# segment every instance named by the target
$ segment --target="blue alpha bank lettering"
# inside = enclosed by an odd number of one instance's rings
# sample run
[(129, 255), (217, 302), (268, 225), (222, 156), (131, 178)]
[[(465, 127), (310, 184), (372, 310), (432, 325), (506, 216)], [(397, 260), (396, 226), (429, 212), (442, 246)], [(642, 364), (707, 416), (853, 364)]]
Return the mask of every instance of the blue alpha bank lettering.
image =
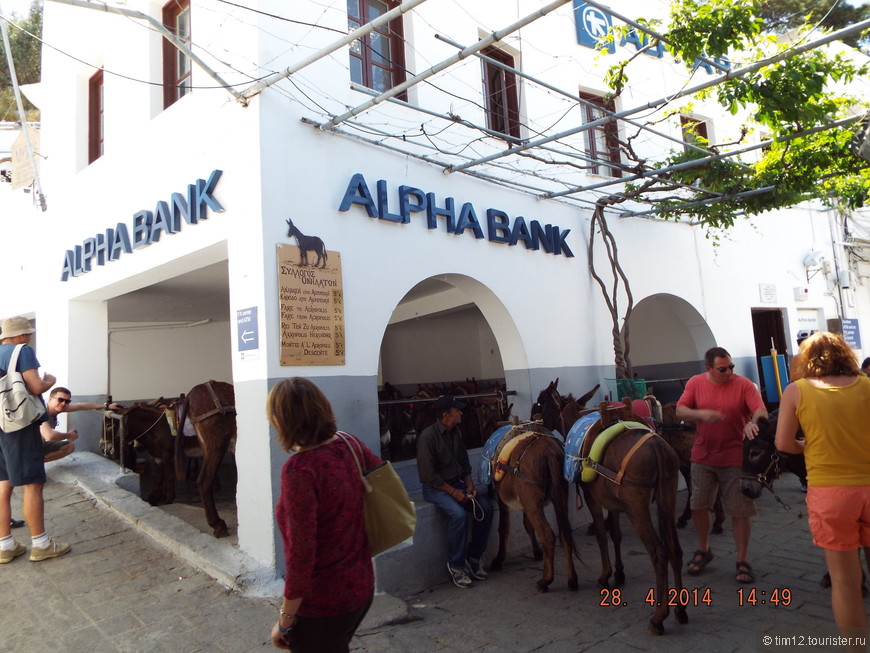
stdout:
[[(561, 230), (557, 225), (542, 225), (536, 220), (527, 221), (522, 215), (511, 219), (507, 213), (495, 208), (485, 208), (485, 219), (482, 224), (473, 205), (469, 201), (460, 206), (452, 196), (439, 200), (434, 193), (405, 185), (400, 186), (390, 198), (387, 180), (377, 180), (373, 194), (362, 173), (357, 173), (352, 176), (338, 210), (346, 213), (354, 204), (364, 207), (369, 217), (397, 223), (410, 223), (412, 213), (424, 214), (428, 229), (437, 229), (440, 219), (448, 233), (461, 235), (468, 231), (477, 239), (487, 238), (490, 242), (515, 246), (521, 242), (528, 250), (542, 250), (547, 253), (575, 257), (566, 241), (570, 229)], [(390, 199), (395, 201), (393, 212), (390, 209)]]
[(217, 213), (223, 212), (224, 208), (212, 194), (222, 174), (222, 170), (214, 170), (207, 180), (198, 179), (188, 186), (186, 195), (177, 192), (171, 194), (169, 201), (158, 201), (154, 210), (140, 210), (133, 215), (131, 230), (125, 223), (119, 222), (116, 226), (85, 240), (66, 252), (63, 265), (61, 281), (67, 281), (71, 275), (75, 277), (90, 271), (94, 262), (102, 267), (107, 261), (117, 260), (122, 253), (129, 254), (135, 249), (140, 249), (159, 241), (162, 232), (171, 235), (181, 231), (182, 222), (192, 225), (208, 218), (207, 208)]

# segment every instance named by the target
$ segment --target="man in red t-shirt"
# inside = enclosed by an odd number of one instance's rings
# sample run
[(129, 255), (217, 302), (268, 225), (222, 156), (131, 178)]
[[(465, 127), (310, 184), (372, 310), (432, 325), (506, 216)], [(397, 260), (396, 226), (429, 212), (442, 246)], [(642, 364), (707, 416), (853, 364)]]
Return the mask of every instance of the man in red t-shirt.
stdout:
[(687, 383), (683, 394), (677, 404), (677, 417), (697, 423), (696, 440), (692, 450), (692, 464), (691, 471), (692, 489), (691, 504), (699, 545), (688, 565), (688, 572), (693, 575), (699, 574), (713, 557), (709, 544), (710, 514), (717, 490), (721, 493), (724, 510), (731, 516), (737, 553), (736, 582), (749, 583), (754, 581), (751, 567), (746, 559), (751, 528), (751, 518), (755, 513), (754, 503), (740, 492), (743, 440), (754, 438), (758, 432), (757, 419), (768, 415), (758, 388), (748, 379), (735, 374), (730, 354), (722, 347), (714, 347), (705, 353), (706, 372), (692, 377)]

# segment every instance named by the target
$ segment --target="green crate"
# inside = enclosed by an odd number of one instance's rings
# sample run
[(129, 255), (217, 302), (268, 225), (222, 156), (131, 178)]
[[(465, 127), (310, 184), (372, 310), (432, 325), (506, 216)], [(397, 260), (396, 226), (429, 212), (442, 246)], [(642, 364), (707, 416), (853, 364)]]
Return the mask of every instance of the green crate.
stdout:
[(632, 379), (626, 378), (613, 379), (605, 378), (612, 401), (620, 401), (625, 397), (632, 399), (641, 399), (647, 394), (647, 387), (646, 380), (635, 378)]

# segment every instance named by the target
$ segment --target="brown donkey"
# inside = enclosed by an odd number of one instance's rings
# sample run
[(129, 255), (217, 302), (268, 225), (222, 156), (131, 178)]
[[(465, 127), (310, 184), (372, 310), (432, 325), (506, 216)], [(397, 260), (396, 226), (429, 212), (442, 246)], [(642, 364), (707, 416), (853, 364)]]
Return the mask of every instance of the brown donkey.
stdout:
[(214, 499), (214, 487), (221, 463), (227, 451), (235, 451), (237, 433), (233, 386), (228, 383), (212, 380), (193, 387), (187, 395), (181, 397), (177, 403), (177, 436), (175, 440), (176, 479), (183, 480), (182, 446), (185, 439), (182, 435), (185, 421), (189, 420), (194, 427), (203, 459), (197, 479), (197, 485), (208, 523), (215, 537), (225, 537), (229, 532), (226, 522), (219, 516)]
[[(677, 528), (684, 528), (692, 517), (691, 504), (692, 485), (691, 480), (691, 453), (696, 437), (695, 424), (686, 422), (676, 416), (676, 402), (670, 402), (662, 406), (662, 417), (659, 432), (662, 438), (670, 444), (677, 454), (679, 461), (679, 467), (687, 488), (687, 496), (684, 510), (677, 520)], [(714, 518), (711, 530), (711, 534), (722, 534), (725, 516), (721, 498), (717, 491), (716, 499), (713, 508)]]
[[(679, 543), (675, 522), (677, 483), (679, 464), (676, 453), (665, 441), (645, 427), (639, 428), (629, 427), (612, 439), (604, 452), (594, 479), (579, 483), (595, 523), (603, 570), (598, 580), (600, 587), (607, 587), (613, 571), (610, 561), (603, 509), (608, 511), (607, 525), (614, 543), (617, 568), (616, 581), (619, 585), (624, 579), (619, 548), (621, 537), (618, 520), (619, 513), (626, 513), (647, 551), (655, 571), (656, 583), (651, 601), (656, 607), (648, 628), (650, 633), (660, 635), (664, 633), (663, 622), (669, 613), (669, 605), (673, 605), (677, 621), (682, 624), (688, 621), (682, 589), (682, 550)], [(603, 402), (600, 407), (600, 432), (619, 420), (632, 420), (631, 407), (612, 407)], [(668, 563), (674, 571), (674, 588), (668, 588)], [(653, 521), (650, 508), (653, 503), (657, 505), (658, 529)]]
[(499, 504), (499, 549), (490, 569), (500, 570), (505, 559), (510, 528), (510, 509), (522, 511), (524, 527), (531, 540), (535, 559), (544, 561), (543, 577), (537, 581), (537, 589), (545, 593), (554, 579), (555, 535), (544, 513), (545, 505), (552, 503), (568, 568), (568, 585), (571, 590), (578, 590), (578, 581), (573, 560), (576, 551), (568, 515), (569, 484), (562, 475), (564, 448), (561, 442), (538, 423), (516, 424), (502, 441), (502, 448), (493, 459), (493, 473), (495, 493)]

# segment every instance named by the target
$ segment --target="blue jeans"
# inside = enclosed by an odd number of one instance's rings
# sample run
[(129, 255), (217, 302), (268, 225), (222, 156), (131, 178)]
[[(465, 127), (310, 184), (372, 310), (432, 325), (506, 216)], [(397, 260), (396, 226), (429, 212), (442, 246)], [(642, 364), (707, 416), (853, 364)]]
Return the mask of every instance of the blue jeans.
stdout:
[[(489, 498), (479, 491), (476, 499), (483, 511), (483, 521), (477, 521), (472, 515), (471, 502), (465, 505), (460, 504), (448, 494), (424, 484), (422, 488), (423, 498), (448, 516), (448, 562), (450, 566), (459, 569), (464, 568), (466, 558), (480, 559), (485, 550), (493, 517), (493, 509)], [(467, 489), (461, 480), (452, 485), (463, 492)], [(469, 522), (472, 526), (472, 534), (470, 542), (466, 545)]]

